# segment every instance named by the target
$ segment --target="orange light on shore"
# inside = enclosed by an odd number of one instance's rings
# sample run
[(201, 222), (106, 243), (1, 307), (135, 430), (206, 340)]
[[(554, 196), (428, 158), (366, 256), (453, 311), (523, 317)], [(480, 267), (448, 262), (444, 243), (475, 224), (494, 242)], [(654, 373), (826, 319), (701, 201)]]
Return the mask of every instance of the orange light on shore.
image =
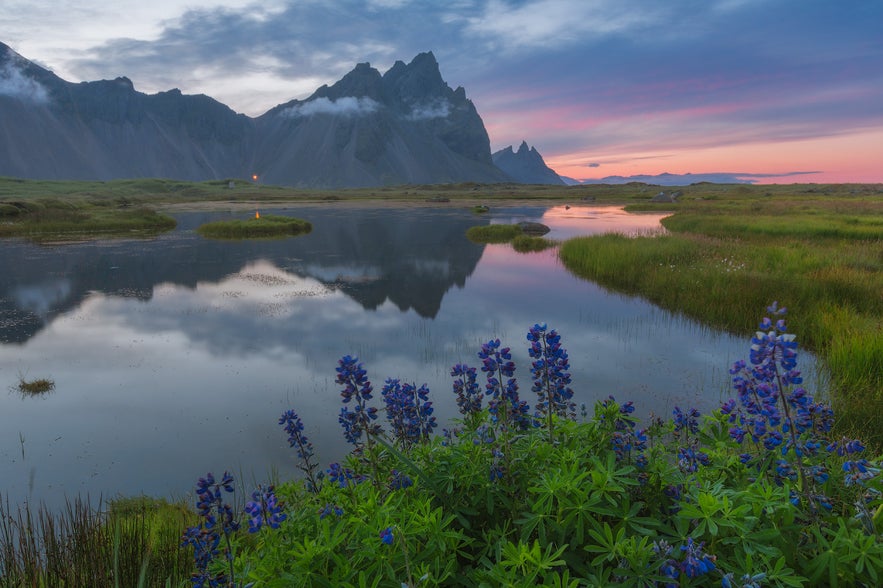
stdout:
[(252, 180), (255, 182), (257, 182), (258, 178), (258, 176), (257, 174), (253, 174), (252, 176)]
[(256, 211), (255, 215), (255, 219), (259, 219), (260, 217), (259, 211)]

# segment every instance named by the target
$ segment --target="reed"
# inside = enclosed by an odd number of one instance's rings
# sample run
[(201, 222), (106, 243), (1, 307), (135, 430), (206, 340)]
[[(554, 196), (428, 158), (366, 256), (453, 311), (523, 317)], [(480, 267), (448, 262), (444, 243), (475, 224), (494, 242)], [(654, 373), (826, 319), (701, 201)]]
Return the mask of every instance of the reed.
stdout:
[(78, 498), (68, 501), (60, 511), (52, 511), (43, 504), (35, 508), (25, 503), (14, 508), (0, 500), (0, 584), (4, 587), (66, 588), (178, 586), (190, 576), (190, 561), (187, 553), (179, 548), (181, 529), (194, 521), (195, 515), (183, 506), (173, 505), (161, 500), (135, 498), (109, 502), (105, 511), (100, 502), (97, 508), (90, 505), (89, 499)]

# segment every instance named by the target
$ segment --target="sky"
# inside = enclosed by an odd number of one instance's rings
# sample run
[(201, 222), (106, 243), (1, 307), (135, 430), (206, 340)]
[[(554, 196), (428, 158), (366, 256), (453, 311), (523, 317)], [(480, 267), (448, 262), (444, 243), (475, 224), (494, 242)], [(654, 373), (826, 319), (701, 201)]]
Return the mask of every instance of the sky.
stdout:
[(0, 40), (22, 55), (71, 82), (130, 77), (137, 90), (150, 94), (176, 88), (187, 94), (206, 94), (243, 113), (254, 117), (281, 103), (308, 97), (318, 86), (334, 83), (360, 62), (369, 62), (383, 74), (397, 60), (408, 62), (421, 51), (433, 51), (444, 79), (453, 88), (463, 86), (485, 123), (493, 151), (528, 141), (559, 174), (582, 180), (619, 176), (652, 176), (664, 173), (768, 183), (883, 182), (883, 0), (260, 0), (75, 0), (1, 0)]

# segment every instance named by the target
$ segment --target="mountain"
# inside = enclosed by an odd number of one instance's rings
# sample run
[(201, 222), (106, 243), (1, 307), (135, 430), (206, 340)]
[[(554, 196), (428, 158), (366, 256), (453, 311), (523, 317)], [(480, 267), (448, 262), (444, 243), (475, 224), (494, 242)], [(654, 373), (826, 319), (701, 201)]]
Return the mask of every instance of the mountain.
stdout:
[(399, 61), (383, 75), (367, 63), (359, 64), (334, 85), (321, 87), (305, 100), (293, 100), (252, 119), (205, 95), (185, 95), (176, 89), (151, 95), (136, 91), (128, 77), (73, 84), (34, 64), (0, 42), (0, 175), (39, 179), (107, 179), (138, 177), (163, 177), (194, 181), (258, 175), (263, 183), (322, 188), (389, 185), (411, 183), (486, 182), (510, 181), (509, 177), (492, 163), (488, 136), (480, 116), (462, 87), (452, 90), (442, 78), (437, 61), (431, 52), (418, 54), (409, 64)]
[(565, 183), (557, 173), (546, 165), (542, 157), (534, 147), (530, 147), (523, 141), (516, 153), (511, 146), (493, 153), (492, 158), (495, 165), (517, 182), (529, 184), (549, 184), (564, 185)]

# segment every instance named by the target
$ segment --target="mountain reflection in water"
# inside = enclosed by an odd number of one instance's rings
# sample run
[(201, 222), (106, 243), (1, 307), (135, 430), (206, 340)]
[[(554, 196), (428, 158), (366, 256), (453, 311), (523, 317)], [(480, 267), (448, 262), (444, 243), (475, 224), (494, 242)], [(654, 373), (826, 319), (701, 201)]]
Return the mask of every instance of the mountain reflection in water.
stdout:
[(533, 405), (525, 335), (536, 321), (558, 329), (571, 358), (576, 402), (591, 403), (610, 394), (636, 403), (640, 414), (669, 414), (674, 404), (713, 407), (727, 390), (729, 363), (747, 355), (746, 339), (718, 334), (636, 299), (619, 296), (569, 274), (559, 264), (555, 250), (519, 255), (507, 245), (477, 245), (464, 238), (467, 227), (492, 222), (538, 221), (551, 226), (553, 240), (610, 230), (645, 231), (658, 227), (659, 215), (633, 217), (611, 208), (518, 207), (496, 208), (482, 217), (457, 208), (371, 208), (328, 205), (278, 211), (313, 222), (311, 234), (285, 240), (228, 242), (200, 239), (193, 230), (201, 223), (222, 218), (246, 218), (250, 213), (181, 213), (177, 230), (150, 241), (105, 241), (45, 247), (19, 241), (0, 242), (0, 386), (9, 389), (22, 378), (52, 378), (56, 390), (38, 399), (0, 394), (0, 494), (14, 502), (27, 498), (56, 503), (66, 494), (183, 496), (201, 474), (228, 469), (260, 482), (276, 467), (282, 480), (296, 475), (295, 459), (276, 420), (289, 407), (300, 414), (324, 466), (347, 452), (337, 420), (341, 402), (334, 369), (341, 355), (359, 355), (377, 390), (389, 376), (429, 386), (441, 423), (457, 416), (449, 369), (456, 362), (479, 366), (476, 354), (482, 343), (497, 336), (513, 350), (522, 397)]

